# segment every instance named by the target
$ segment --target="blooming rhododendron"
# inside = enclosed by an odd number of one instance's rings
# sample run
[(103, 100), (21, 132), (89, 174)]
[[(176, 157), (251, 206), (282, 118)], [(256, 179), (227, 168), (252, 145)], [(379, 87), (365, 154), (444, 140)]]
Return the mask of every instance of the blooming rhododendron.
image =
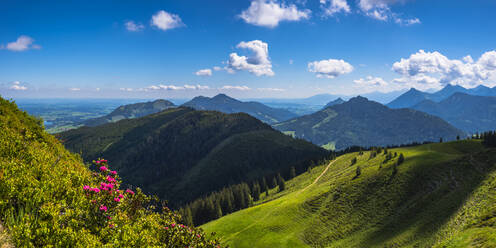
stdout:
[(106, 206), (102, 205), (101, 205), (99, 209), (101, 211), (106, 212), (108, 209)]

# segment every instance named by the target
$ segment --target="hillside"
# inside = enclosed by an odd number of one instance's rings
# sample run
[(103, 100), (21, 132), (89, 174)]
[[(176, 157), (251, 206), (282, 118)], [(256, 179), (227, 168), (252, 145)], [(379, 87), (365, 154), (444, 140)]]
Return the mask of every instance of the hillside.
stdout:
[[(275, 190), (271, 191), (269, 198), (263, 196), (256, 206), (231, 214), (201, 226), (207, 231), (215, 231), (229, 246), (236, 247), (496, 247), (496, 193), (493, 189), (496, 185), (496, 151), (483, 148), (479, 141), (460, 141), (455, 142), (431, 144), (414, 147), (389, 149), (394, 158), (383, 164), (387, 156), (382, 153), (374, 158), (370, 157), (371, 151), (366, 152), (362, 155), (352, 153), (341, 156), (329, 164), (323, 164), (285, 183), (287, 189), (279, 193)], [(395, 166), (400, 156), (402, 153), (406, 159), (400, 165)], [(352, 166), (350, 161), (357, 157), (357, 162)], [(359, 166), (361, 174), (357, 177), (356, 171)]]
[(343, 149), (350, 146), (357, 145), (365, 147), (372, 146), (381, 146), (405, 144), (415, 142), (434, 141), (438, 141), (440, 137), (449, 140), (455, 139), (457, 135), (462, 137), (466, 134), (437, 117), (417, 111), (408, 109), (391, 109), (376, 102), (370, 101), (362, 97), (355, 97), (344, 103), (327, 108), (312, 114), (300, 117), (273, 125), (276, 129), (293, 134), (297, 137), (308, 140), (317, 145), (335, 146), (336, 149)]
[(201, 231), (178, 225), (177, 218), (169, 209), (153, 208), (156, 204), (139, 189), (120, 188), (121, 181), (117, 173), (110, 170), (107, 161), (99, 160), (89, 168), (81, 162), (80, 157), (67, 151), (55, 138), (44, 131), (42, 120), (37, 119), (18, 109), (16, 104), (0, 98), (0, 246), (5, 247), (185, 247), (217, 247), (217, 241), (212, 240)]
[(304, 170), (311, 160), (319, 160), (328, 155), (326, 151), (306, 141), (294, 139), (274, 130), (268, 125), (246, 114), (225, 114), (214, 111), (196, 111), (190, 108), (179, 107), (141, 118), (122, 120), (118, 122), (96, 127), (84, 127), (59, 134), (58, 136), (69, 150), (81, 153), (84, 160), (89, 161), (95, 157), (104, 157), (111, 161), (126, 183), (140, 186), (146, 191), (168, 200), (172, 206), (177, 206), (193, 200), (209, 192), (220, 189), (228, 185), (255, 180), (263, 176), (273, 174), (294, 166)]
[(117, 108), (109, 114), (104, 116), (92, 119), (87, 120), (83, 123), (87, 126), (96, 126), (108, 123), (116, 122), (123, 119), (137, 118), (162, 111), (166, 109), (171, 108), (175, 106), (172, 102), (166, 100), (161, 99), (150, 102), (147, 102), (131, 104), (121, 106)]
[(411, 108), (440, 117), (456, 127), (468, 133), (472, 134), (479, 132), (487, 131), (496, 129), (496, 97), (476, 96), (460, 93), (456, 93), (448, 98), (438, 103), (430, 100), (425, 100)]
[(324, 106), (324, 109), (335, 105), (341, 104), (345, 102), (342, 98), (338, 98), (338, 99), (331, 101)]
[(258, 102), (243, 102), (230, 97), (224, 94), (220, 94), (211, 98), (202, 96), (196, 97), (190, 101), (183, 104), (183, 106), (191, 107), (197, 110), (213, 110), (225, 113), (246, 113), (266, 123), (271, 124), (287, 120), (297, 116), (295, 114), (283, 109), (272, 108)]
[(496, 96), (496, 87), (490, 88), (483, 85), (479, 85), (478, 87), (470, 89), (465, 88), (461, 86), (448, 84), (442, 89), (436, 92), (432, 93), (424, 92), (417, 90), (413, 88), (406, 92), (387, 104), (388, 107), (393, 108), (409, 108), (426, 100), (430, 100), (435, 102), (439, 102), (444, 100), (456, 93), (463, 93), (476, 96)]

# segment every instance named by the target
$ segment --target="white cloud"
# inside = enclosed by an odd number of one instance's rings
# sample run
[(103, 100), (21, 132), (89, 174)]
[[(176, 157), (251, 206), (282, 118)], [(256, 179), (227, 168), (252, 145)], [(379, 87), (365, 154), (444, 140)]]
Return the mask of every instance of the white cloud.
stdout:
[(102, 90), (99, 88), (94, 89), (97, 91), (98, 91)]
[(268, 44), (259, 40), (255, 40), (247, 42), (241, 42), (235, 47), (242, 49), (246, 49), (251, 50), (252, 54), (248, 56), (241, 56), (236, 53), (231, 53), (230, 56), (229, 61), (227, 61), (227, 65), (225, 68), (228, 72), (233, 73), (240, 70), (245, 70), (257, 76), (273, 76), (272, 65), (268, 55)]
[(328, 16), (332, 16), (340, 12), (349, 13), (351, 12), (350, 6), (348, 4), (346, 0), (320, 0), (321, 7), (324, 9), (324, 15)]
[(22, 83), (18, 81), (14, 81), (13, 83), (12, 81), (12, 85), (8, 88), (12, 90), (24, 91), (28, 89), (26, 86), (20, 84)]
[(447, 84), (457, 84), (466, 87), (472, 87), (483, 83), (488, 80), (491, 76), (496, 76), (496, 51), (490, 51), (483, 54), (476, 63), (471, 56), (465, 56), (462, 60), (450, 59), (437, 51), (431, 52), (427, 52), (420, 50), (416, 53), (411, 55), (406, 59), (402, 58), (400, 61), (393, 63), (392, 70), (403, 76), (400, 82), (413, 81), (422, 84), (428, 84), (437, 88), (441, 87)]
[(145, 27), (144, 25), (140, 23), (136, 23), (133, 21), (129, 21), (125, 23), (125, 26), (128, 31), (135, 32), (143, 30)]
[(252, 89), (246, 86), (236, 86), (226, 85), (222, 87), (219, 89), (224, 90), (239, 90), (243, 91), (247, 90), (251, 90)]
[(207, 90), (211, 88), (209, 86), (197, 85), (188, 85), (186, 84), (182, 86), (170, 85), (166, 85), (161, 84), (157, 85), (152, 85), (145, 88), (137, 89), (140, 91), (160, 90)]
[(79, 91), (82, 89), (78, 88), (69, 88), (70, 91)]
[(354, 69), (352, 65), (343, 60), (329, 59), (325, 60), (310, 62), (308, 64), (308, 71), (316, 73), (317, 77), (321, 78), (322, 77), (330, 78), (334, 78), (340, 75), (345, 74), (351, 73)]
[(212, 70), (210, 69), (200, 69), (202, 70), (197, 70), (199, 71), (195, 72), (195, 75), (200, 76), (211, 76), (212, 74)]
[(365, 93), (366, 92), (378, 91), (385, 92), (391, 91), (390, 86), (389, 88), (389, 83), (387, 82), (383, 79), (379, 77), (377, 77), (367, 76), (366, 78), (362, 78), (353, 81), (355, 84), (355, 88), (358, 88), (361, 92)]
[(386, 81), (379, 77), (376, 77), (368, 76), (365, 78), (361, 78), (357, 80), (354, 80), (354, 83), (360, 86), (375, 86), (380, 87), (387, 86), (388, 84)]
[(485, 68), (485, 69), (490, 70), (496, 70), (496, 51), (490, 51), (485, 53), (479, 58), (479, 59), (477, 63)]
[(122, 91), (131, 92), (135, 90), (132, 88), (121, 88), (118, 90)]
[(0, 46), (0, 49), (6, 49), (12, 51), (25, 51), (31, 49), (41, 49), (41, 46), (34, 44), (33, 45), (34, 39), (28, 36), (22, 35), (18, 37), (16, 41), (8, 43), (6, 46)]
[(218, 66), (214, 66), (213, 69), (214, 71), (218, 71), (222, 70), (222, 68)]
[(262, 91), (266, 91), (281, 92), (286, 91), (285, 89), (277, 88), (257, 88), (257, 90)]
[(253, 0), (250, 5), (248, 9), (244, 10), (239, 16), (247, 23), (252, 24), (258, 26), (273, 28), (278, 26), (279, 22), (284, 21), (298, 21), (304, 19), (309, 19), (311, 11), (307, 9), (303, 10), (299, 10), (294, 4), (288, 5), (282, 4), (275, 0)]
[(185, 26), (184, 25), (181, 19), (178, 15), (169, 13), (163, 10), (159, 10), (156, 14), (152, 16), (151, 25), (165, 31), (171, 29), (173, 29), (178, 27)]
[(408, 26), (421, 23), (420, 19), (416, 18), (409, 18), (405, 19), (401, 17), (401, 14), (396, 13), (392, 11), (390, 6), (394, 4), (409, 1), (407, 0), (359, 0), (358, 5), (359, 9), (367, 16), (382, 21), (387, 21), (391, 19), (396, 23), (400, 25)]

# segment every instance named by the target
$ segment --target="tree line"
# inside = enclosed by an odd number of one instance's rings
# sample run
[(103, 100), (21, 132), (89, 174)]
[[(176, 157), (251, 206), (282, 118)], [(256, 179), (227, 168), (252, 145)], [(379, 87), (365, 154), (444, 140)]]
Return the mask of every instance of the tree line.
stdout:
[(197, 199), (179, 210), (180, 213), (183, 218), (183, 223), (187, 225), (198, 226), (226, 215), (252, 206), (254, 202), (260, 200), (263, 196), (268, 197), (270, 189), (278, 188), (279, 192), (286, 189), (285, 181), (297, 176), (295, 167), (293, 165), (289, 170), (286, 177), (282, 177), (280, 173), (270, 177), (263, 177), (259, 180), (249, 183), (244, 182), (239, 184), (233, 185), (226, 187), (219, 191), (212, 193), (205, 197)]
[(483, 146), (484, 145), (488, 147), (496, 147), (496, 131), (490, 131), (479, 134), (476, 134), (477, 137), (475, 138), (482, 139)]

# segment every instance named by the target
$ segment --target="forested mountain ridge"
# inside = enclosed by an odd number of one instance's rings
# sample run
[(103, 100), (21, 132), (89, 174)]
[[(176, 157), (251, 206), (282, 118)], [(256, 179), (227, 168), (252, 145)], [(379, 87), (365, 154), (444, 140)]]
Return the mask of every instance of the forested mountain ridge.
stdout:
[(462, 93), (455, 93), (441, 102), (436, 102), (429, 100), (425, 100), (413, 106), (412, 108), (420, 111), (440, 117), (456, 127), (470, 134), (492, 130), (496, 129), (496, 97), (484, 96), (475, 96)]
[(130, 104), (121, 106), (117, 108), (109, 114), (104, 116), (84, 121), (84, 125), (89, 126), (96, 126), (104, 124), (118, 121), (123, 119), (136, 118), (142, 117), (151, 114), (159, 112), (166, 109), (171, 108), (175, 106), (172, 102), (166, 100), (160, 99), (155, 101)]
[(454, 139), (458, 136), (465, 136), (464, 132), (457, 129), (438, 117), (433, 116), (419, 111), (408, 109), (391, 109), (376, 102), (370, 101), (363, 97), (355, 97), (344, 103), (332, 106), (312, 114), (300, 117), (273, 125), (276, 129), (293, 134), (297, 137), (305, 139), (319, 145), (327, 145), (332, 144), (337, 149), (343, 149), (350, 146), (356, 145), (365, 147), (372, 146), (383, 146), (404, 144), (416, 142), (433, 141), (437, 141), (441, 138), (447, 140)]
[(413, 88), (406, 92), (387, 104), (388, 107), (393, 108), (409, 108), (425, 100), (430, 100), (435, 102), (439, 102), (444, 100), (456, 93), (463, 93), (476, 96), (496, 96), (496, 87), (490, 88), (484, 85), (480, 85), (476, 88), (468, 89), (458, 85), (454, 85), (448, 84), (442, 89), (438, 91), (433, 93), (423, 92)]
[(193, 108), (197, 110), (213, 110), (225, 113), (237, 113), (241, 112), (246, 113), (266, 123), (271, 124), (287, 120), (297, 116), (293, 113), (284, 109), (272, 108), (258, 102), (243, 102), (230, 97), (224, 94), (219, 94), (211, 98), (202, 96), (196, 97), (190, 101), (183, 104), (185, 106)]
[(219, 190), (228, 185), (256, 180), (263, 176), (286, 170), (291, 166), (306, 168), (311, 160), (319, 160), (329, 155), (326, 151), (306, 141), (291, 138), (275, 130), (255, 118), (243, 113), (226, 114), (215, 111), (198, 111), (185, 107), (178, 107), (140, 118), (130, 119), (95, 127), (84, 127), (58, 134), (58, 136), (69, 150), (80, 153), (85, 161), (101, 156), (110, 160), (122, 176), (125, 182), (140, 186), (147, 192), (154, 193), (176, 206), (186, 203), (214, 190)]

